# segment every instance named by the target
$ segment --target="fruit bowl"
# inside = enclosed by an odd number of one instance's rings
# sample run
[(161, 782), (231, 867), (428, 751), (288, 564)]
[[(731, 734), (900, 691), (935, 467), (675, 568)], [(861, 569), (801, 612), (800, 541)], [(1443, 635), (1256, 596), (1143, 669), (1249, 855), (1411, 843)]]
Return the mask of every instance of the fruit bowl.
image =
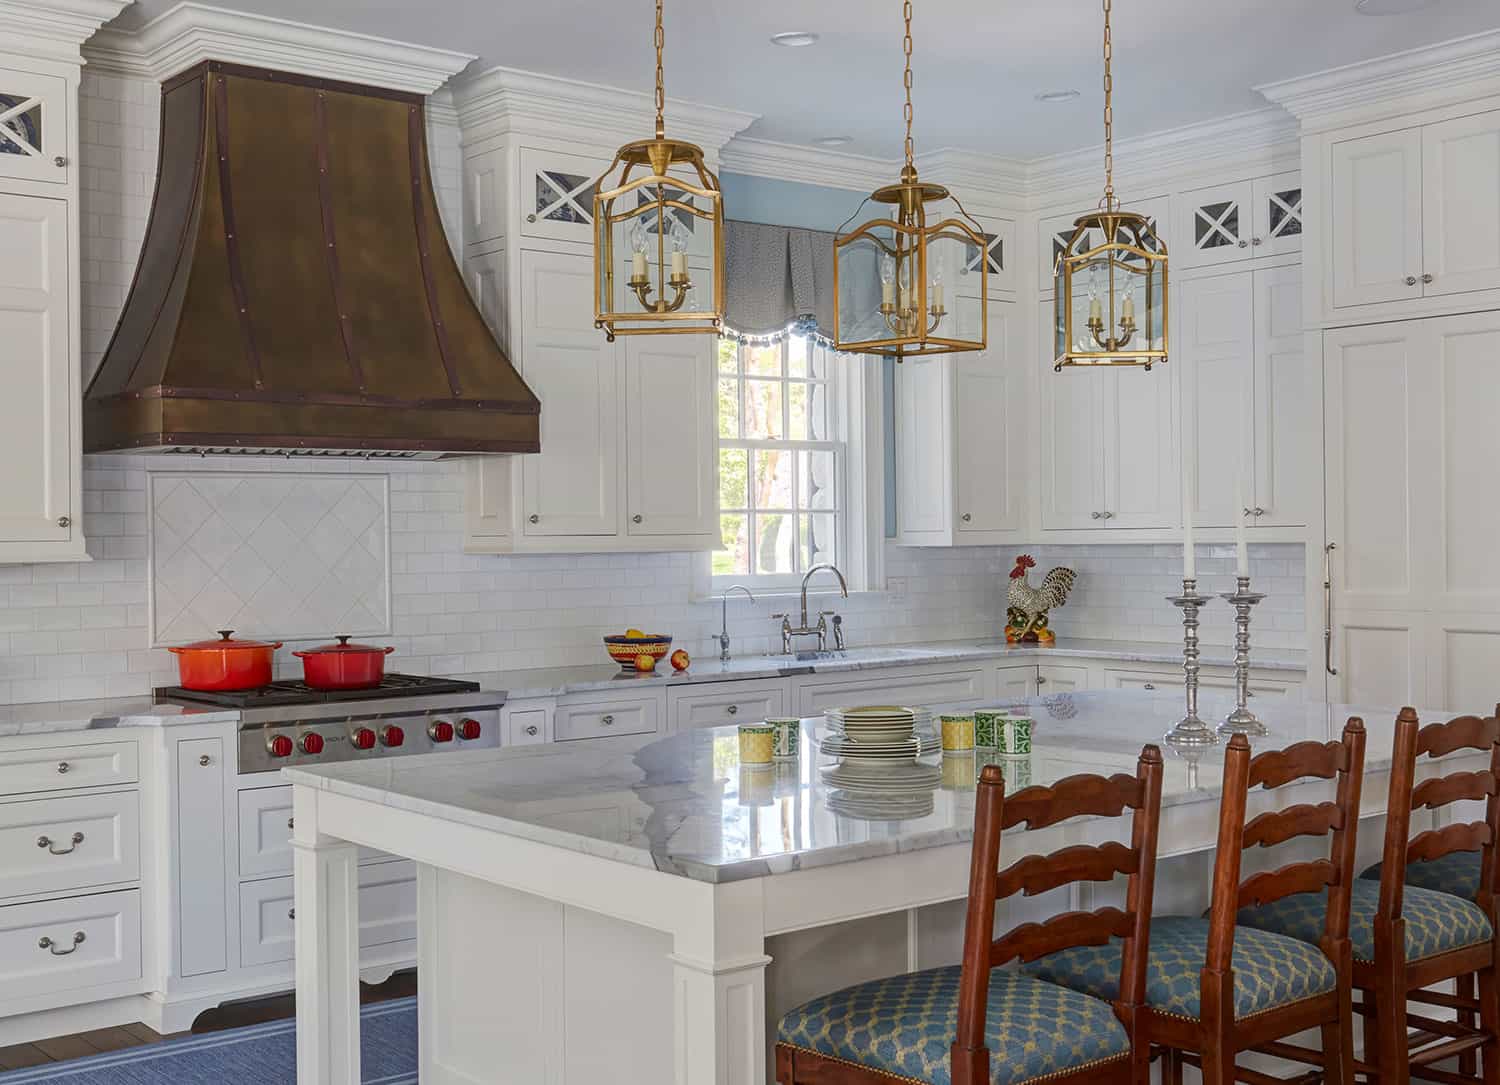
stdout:
[(610, 658), (621, 665), (623, 671), (632, 673), (636, 671), (636, 658), (640, 655), (648, 655), (654, 660), (658, 661), (670, 651), (672, 640), (671, 635), (648, 634), (640, 637), (621, 635), (604, 636), (603, 641)]

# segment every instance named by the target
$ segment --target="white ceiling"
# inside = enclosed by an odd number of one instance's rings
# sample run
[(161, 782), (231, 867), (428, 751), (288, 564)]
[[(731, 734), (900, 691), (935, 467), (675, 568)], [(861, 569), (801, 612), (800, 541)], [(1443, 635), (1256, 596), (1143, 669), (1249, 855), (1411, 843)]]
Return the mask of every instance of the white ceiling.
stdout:
[[(760, 114), (749, 135), (800, 144), (832, 134), (854, 137), (844, 151), (885, 157), (899, 153), (901, 124), (901, 3), (893, 0), (666, 0), (668, 96)], [(1500, 0), (1444, 0), (1413, 14), (1373, 17), (1356, 14), (1353, 0), (1115, 0), (1116, 132), (1126, 137), (1266, 106), (1252, 86), (1500, 27)], [(914, 94), (918, 151), (957, 147), (1027, 158), (1099, 143), (1101, 5), (1095, 0), (915, 0)], [(502, 65), (645, 91), (653, 86), (650, 0), (210, 0), (222, 6), (480, 55), (479, 67)], [(137, 0), (114, 25), (129, 29), (170, 8), (177, 0)], [(808, 49), (771, 46), (770, 34), (788, 30), (815, 30), (822, 40)], [(1039, 104), (1036, 92), (1076, 88), (1082, 96), (1062, 104)]]

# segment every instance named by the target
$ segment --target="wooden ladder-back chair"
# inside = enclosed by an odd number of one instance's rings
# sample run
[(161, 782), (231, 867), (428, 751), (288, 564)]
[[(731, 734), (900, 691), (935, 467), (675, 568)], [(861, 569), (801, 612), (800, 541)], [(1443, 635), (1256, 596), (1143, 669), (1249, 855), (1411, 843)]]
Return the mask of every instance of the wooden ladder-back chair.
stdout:
[[(1281, 1079), (1236, 1065), (1240, 1053), (1257, 1049), (1285, 1056), (1295, 1051), (1321, 1064), (1329, 1085), (1352, 1083), (1351, 962), (1347, 925), (1365, 737), (1361, 722), (1352, 719), (1338, 742), (1304, 742), (1253, 757), (1245, 736), (1235, 735), (1227, 745), (1210, 911), (1207, 917), (1167, 916), (1152, 921), (1142, 1021), (1146, 1038), (1165, 1049), (1164, 1082), (1180, 1084), (1183, 1063), (1200, 1066), (1205, 1085), (1228, 1085), (1237, 1080), (1265, 1085)], [(1242, 853), (1246, 848), (1274, 846), (1296, 838), (1332, 836), (1328, 857), (1296, 862), (1240, 880)], [(1314, 898), (1317, 914), (1313, 938), (1306, 940), (1245, 925), (1242, 910), (1267, 909), (1301, 894)], [(1336, 780), (1335, 800), (1265, 812), (1245, 823), (1250, 789), (1275, 789), (1307, 778)], [(1075, 950), (1032, 965), (1032, 973), (1087, 990), (1096, 982), (1097, 962)], [(1321, 1029), (1323, 1052), (1290, 1048), (1286, 1038), (1312, 1028)]]
[[(1016, 1085), (1045, 1079), (1048, 1085), (1148, 1085), (1150, 1049), (1139, 1034), (1137, 1017), (1152, 900), (1162, 781), (1162, 756), (1155, 746), (1144, 747), (1134, 775), (1076, 775), (1049, 787), (1030, 786), (1006, 798), (1000, 768), (986, 765), (978, 780), (963, 963), (866, 983), (815, 999), (785, 1016), (778, 1029), (775, 1076), (781, 1085), (887, 1085), (951, 1080), (952, 1085)], [(1120, 938), (1126, 947), (1116, 979), (1119, 998), (1102, 1000), (1001, 967), (1071, 946), (1105, 943)], [(1062, 914), (994, 937), (996, 903), (1018, 893), (1031, 896), (1077, 882), (1110, 880), (1127, 875), (1126, 907)], [(1131, 811), (1130, 844), (1073, 845), (1047, 855), (1030, 855), (999, 871), (1002, 833), (1018, 826), (1037, 831), (1078, 816), (1120, 817)]]
[[(1497, 842), (1500, 838), (1500, 718), (1468, 716), (1420, 727), (1416, 711), (1405, 707), (1397, 718), (1382, 864), (1364, 874), (1378, 879), (1378, 904), (1373, 921), (1373, 953), (1356, 957), (1354, 977), (1366, 1030), (1366, 1067), (1384, 1085), (1404, 1085), (1413, 1077), (1451, 1085), (1468, 1080), (1500, 1085), (1500, 988), (1497, 984), (1496, 929)], [(1412, 813), (1426, 809), (1437, 811), (1463, 799), (1485, 802), (1484, 820), (1449, 824), (1409, 836)], [(1416, 783), (1418, 759), (1440, 758), (1470, 750), (1487, 759), (1487, 768), (1431, 776)], [(1441, 1020), (1407, 1011), (1409, 1001), (1458, 1011), (1457, 1021)], [(1449, 979), (1457, 982), (1457, 994), (1426, 990)], [(1459, 1073), (1436, 1068), (1432, 1064), (1458, 1056)], [(1453, 891), (1440, 891), (1444, 871), (1454, 878)]]

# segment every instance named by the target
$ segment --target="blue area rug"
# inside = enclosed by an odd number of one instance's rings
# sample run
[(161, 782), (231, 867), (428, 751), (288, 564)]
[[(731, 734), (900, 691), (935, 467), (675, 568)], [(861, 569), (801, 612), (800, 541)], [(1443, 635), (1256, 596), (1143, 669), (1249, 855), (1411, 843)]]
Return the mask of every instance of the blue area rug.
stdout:
[[(291, 1085), (296, 1081), (295, 1022), (290, 1019), (154, 1044), (0, 1075), (0, 1085), (55, 1083), (59, 1085)], [(362, 1081), (367, 1085), (416, 1085), (418, 1053), (416, 998), (407, 998), (369, 1005), (361, 1010)]]

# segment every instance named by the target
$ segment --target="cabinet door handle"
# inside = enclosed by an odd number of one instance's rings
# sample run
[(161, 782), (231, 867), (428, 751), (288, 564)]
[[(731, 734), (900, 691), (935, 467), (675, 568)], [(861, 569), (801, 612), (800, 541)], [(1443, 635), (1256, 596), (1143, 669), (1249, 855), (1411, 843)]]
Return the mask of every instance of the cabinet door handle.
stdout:
[(71, 520), (69, 516), (64, 515), (57, 518), (56, 523), (59, 528), (66, 529), (71, 526)]
[(198, 762), (200, 766), (207, 767), (212, 764), (212, 759), (209, 755), (205, 754), (200, 756)]
[(1246, 239), (1240, 239), (1237, 243), (1238, 247), (1242, 249), (1248, 247), (1249, 243)]
[(965, 513), (960, 517), (963, 522), (967, 523), (972, 521), (972, 515), (968, 513)]
[(1260, 246), (1263, 242), (1262, 238), (1256, 237), (1251, 239), (1251, 244), (1254, 246)]
[(1258, 518), (1266, 514), (1266, 510), (1262, 507), (1257, 506), (1253, 511), (1254, 516)]
[(296, 916), (296, 911), (294, 906), (288, 910), (288, 918), (291, 920), (295, 920)]
[(601, 719), (601, 724), (608, 727), (614, 723), (614, 716), (611, 714), (605, 714)]
[(1097, 511), (1095, 511), (1090, 514), (1092, 520), (1098, 520), (1102, 519), (1104, 514)]
[(539, 524), (539, 515), (535, 514), (531, 514), (528, 519), (531, 524)]
[(1046, 684), (1047, 680), (1045, 676), (1039, 676), (1036, 681), (1038, 686)]
[(1421, 282), (1428, 285), (1434, 281), (1434, 276), (1429, 273), (1424, 273), (1421, 277)]
[(57, 772), (60, 774), (66, 774), (70, 769), (70, 764), (66, 761), (60, 761), (57, 765)]
[(1336, 543), (1330, 542), (1324, 547), (1324, 617), (1325, 671), (1331, 676), (1337, 676), (1339, 672), (1332, 664), (1332, 639), (1333, 635), (1332, 616), (1332, 588), (1331, 555), (1336, 549)]
[(37, 847), (47, 849), (51, 855), (65, 855), (74, 851), (78, 845), (85, 841), (85, 835), (81, 832), (74, 832), (71, 837), (71, 845), (66, 848), (60, 849), (55, 846), (55, 842), (45, 835), (40, 836), (37, 841)]
[(726, 708), (727, 713), (732, 716), (737, 714), (739, 710), (738, 705), (732, 704)]
[(1150, 691), (1157, 689), (1154, 684), (1148, 682), (1143, 684), (1143, 689)]
[(55, 166), (60, 168), (64, 167), (68, 164), (68, 160), (65, 156), (60, 155), (53, 157), (53, 162)]
[(529, 223), (534, 223), (537, 221), (537, 217), (535, 213), (529, 213), (526, 217), (526, 221)]
[(643, 521), (643, 516), (639, 514), (632, 515), (632, 522), (636, 524), (641, 524)]
[(1405, 284), (1409, 286), (1413, 286), (1417, 285), (1419, 280), (1416, 276), (1409, 275), (1405, 277)]
[(294, 830), (294, 824), (295, 820), (293, 816), (293, 818), (288, 818), (287, 823), (287, 830)]
[(81, 930), (74, 933), (72, 937), (72, 943), (67, 949), (59, 949), (56, 942), (47, 936), (43, 936), (38, 943), (39, 948), (48, 950), (53, 956), (64, 956), (75, 952), (78, 946), (86, 940), (86, 934)]
[(534, 737), (539, 733), (539, 728), (535, 725), (529, 725), (524, 728), (526, 735)]
[(1115, 513), (1108, 511), (1102, 512), (1102, 518), (1107, 521), (1114, 518)]

